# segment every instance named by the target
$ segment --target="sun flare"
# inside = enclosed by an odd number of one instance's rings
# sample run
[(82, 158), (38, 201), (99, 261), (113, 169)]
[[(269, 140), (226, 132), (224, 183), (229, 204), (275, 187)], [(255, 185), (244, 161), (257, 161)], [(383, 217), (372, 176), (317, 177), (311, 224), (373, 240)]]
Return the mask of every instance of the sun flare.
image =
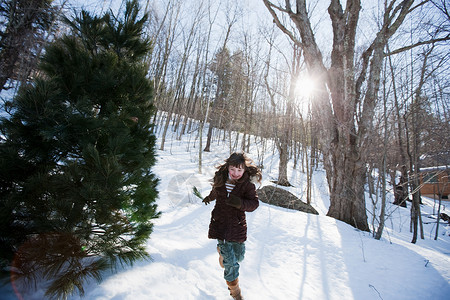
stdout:
[(315, 81), (311, 78), (308, 76), (301, 76), (297, 79), (296, 83), (295, 92), (296, 97), (300, 98), (309, 99), (314, 93), (316, 86)]

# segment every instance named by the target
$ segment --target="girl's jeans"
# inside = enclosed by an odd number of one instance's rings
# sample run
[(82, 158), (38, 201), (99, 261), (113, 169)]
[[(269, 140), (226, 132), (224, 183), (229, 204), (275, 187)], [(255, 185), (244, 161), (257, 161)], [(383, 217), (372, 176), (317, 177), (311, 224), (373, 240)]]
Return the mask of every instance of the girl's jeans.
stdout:
[(244, 259), (245, 249), (245, 244), (236, 242), (230, 242), (222, 240), (218, 240), (218, 246), (220, 250), (220, 254), (221, 254), (223, 258), (224, 270), (224, 277), (226, 281), (230, 282), (238, 278), (239, 274), (239, 263)]

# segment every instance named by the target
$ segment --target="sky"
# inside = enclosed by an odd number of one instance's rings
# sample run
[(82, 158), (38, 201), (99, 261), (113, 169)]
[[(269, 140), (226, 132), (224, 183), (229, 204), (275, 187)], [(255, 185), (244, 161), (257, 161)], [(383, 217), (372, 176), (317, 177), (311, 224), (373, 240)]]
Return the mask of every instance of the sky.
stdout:
[[(324, 171), (320, 168), (313, 173), (312, 205), (320, 214), (313, 215), (261, 203), (258, 209), (251, 213), (247, 213), (248, 233), (245, 258), (241, 265), (239, 278), (243, 296), (247, 300), (283, 299), (316, 300), (416, 300), (447, 300), (450, 293), (450, 226), (441, 222), (438, 240), (433, 240), (436, 226), (433, 212), (436, 208), (432, 199), (425, 197), (421, 208), (424, 224), (425, 240), (419, 239), (416, 244), (411, 244), (412, 234), (409, 230), (410, 208), (403, 208), (392, 205), (393, 196), (389, 191), (387, 210), (388, 218), (382, 239), (376, 241), (370, 233), (359, 231), (349, 225), (326, 216), (329, 204), (329, 195)], [(137, 262), (134, 266), (122, 267), (115, 273), (105, 273), (102, 283), (90, 282), (85, 286), (86, 295), (83, 299), (76, 295), (69, 300), (93, 299), (100, 300), (178, 299), (195, 300), (230, 299), (218, 260), (216, 241), (206, 238), (213, 204), (206, 206), (191, 193), (194, 185), (205, 197), (209, 192), (211, 179), (218, 164), (228, 157), (229, 140), (212, 141), (212, 152), (203, 153), (202, 174), (198, 172), (198, 143), (195, 130), (177, 140), (177, 133), (169, 131), (164, 150), (158, 150), (158, 160), (153, 172), (160, 178), (158, 208), (162, 213), (161, 218), (156, 220), (154, 230), (145, 247), (154, 260)], [(278, 166), (277, 150), (270, 143), (263, 160), (264, 164), (262, 186), (269, 185), (277, 178)], [(293, 187), (285, 188), (300, 198), (305, 199), (305, 174), (298, 169), (293, 169), (291, 160), (288, 175)], [(30, 300), (44, 299), (42, 286), (35, 291), (18, 290), (23, 299)], [(0, 288), (0, 300), (18, 299), (9, 284)], [(261, 146), (252, 138), (253, 143), (249, 156), (255, 160), (261, 153)], [(450, 203), (446, 202), (441, 211), (449, 214)], [(372, 205), (368, 203), (369, 223), (372, 223)], [(161, 131), (158, 131), (157, 149), (161, 141)]]

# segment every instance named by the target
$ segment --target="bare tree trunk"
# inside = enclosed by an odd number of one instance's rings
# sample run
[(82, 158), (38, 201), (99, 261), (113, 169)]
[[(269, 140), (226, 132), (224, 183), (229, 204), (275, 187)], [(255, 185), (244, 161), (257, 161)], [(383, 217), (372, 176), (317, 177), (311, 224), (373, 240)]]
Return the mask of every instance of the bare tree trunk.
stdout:
[(409, 153), (410, 157), (410, 169), (413, 170), (413, 204), (411, 210), (411, 214), (413, 229), (413, 236), (412, 243), (416, 243), (418, 234), (418, 228), (420, 225), (420, 235), (421, 239), (424, 239), (423, 226), (420, 209), (421, 200), (420, 191), (420, 184), (419, 180), (420, 176), (419, 162), (420, 148), (419, 116), (419, 114), (422, 98), (422, 90), (427, 78), (434, 72), (427, 72), (428, 63), (428, 59), (433, 50), (434, 46), (432, 46), (429, 50), (424, 52), (424, 56), (420, 73), (420, 77), (418, 85), (413, 94), (412, 113), (412, 149), (412, 153)]
[(438, 238), (439, 227), (440, 217), (441, 205), (442, 197), (442, 193), (440, 188), (440, 184), (439, 183), (440, 179), (438, 177), (437, 189), (438, 187), (438, 202), (439, 200), (437, 216), (436, 221), (436, 228), (434, 240), (437, 240)]
[[(198, 168), (200, 175), (202, 172), (202, 162), (203, 140), (203, 130), (204, 124), (206, 124), (209, 117), (209, 111), (210, 107), (209, 103), (210, 99), (210, 92), (208, 91), (205, 95), (203, 92), (206, 88), (206, 87), (210, 85), (207, 78), (206, 73), (208, 62), (208, 58), (210, 41), (212, 30), (213, 25), (216, 19), (218, 10), (212, 15), (211, 9), (211, 5), (208, 8), (208, 18), (209, 24), (208, 31), (206, 37), (206, 46), (204, 59), (203, 64), (202, 79), (202, 98), (200, 102), (200, 107), (202, 107), (203, 95), (206, 100), (206, 112), (204, 118), (204, 122), (200, 121), (199, 130), (199, 147), (198, 152), (199, 150), (198, 157), (199, 157), (198, 164)], [(200, 111), (203, 112), (202, 108)]]
[(195, 118), (194, 114), (198, 97), (197, 96), (198, 90), (198, 86), (200, 82), (199, 76), (200, 70), (200, 65), (201, 51), (202, 47), (200, 45), (200, 37), (199, 39), (199, 44), (197, 47), (197, 55), (194, 70), (190, 91), (188, 98), (188, 101), (185, 113), (186, 117), (184, 118), (182, 128), (179, 135), (179, 139), (181, 139), (181, 136), (185, 134), (186, 129), (188, 121), (188, 119)]
[[(312, 198), (311, 200), (312, 194), (312, 172), (313, 168), (312, 165), (312, 161), (309, 161), (307, 158), (306, 161), (306, 174), (307, 184), (306, 189), (307, 187), (306, 196), (307, 204), (311, 204)], [(311, 156), (310, 157), (311, 159)]]
[(412, 170), (411, 191), (412, 195), (411, 216), (411, 229), (413, 233), (413, 237), (411, 243), (416, 243), (417, 241), (418, 233), (419, 217), (421, 213), (420, 210), (420, 184), (419, 180), (420, 172), (419, 174), (418, 153), (418, 137), (416, 120), (417, 116), (417, 103), (418, 102), (414, 101), (412, 111), (412, 148), (408, 140), (408, 152), (410, 164), (410, 170)]
[(381, 239), (385, 224), (386, 199), (386, 186), (387, 164), (387, 160), (388, 138), (388, 119), (387, 114), (388, 116), (387, 101), (387, 95), (385, 87), (386, 87), (386, 81), (383, 84), (384, 89), (383, 96), (383, 108), (384, 106), (383, 114), (384, 132), (383, 151), (383, 155), (381, 171), (381, 179), (382, 183), (381, 192), (381, 207), (379, 219), (379, 225), (376, 231), (375, 239), (379, 240)]
[[(228, 19), (228, 21), (227, 28), (224, 40), (222, 46), (221, 51), (223, 51), (226, 49), (227, 45), (230, 35), (232, 27), (236, 22), (237, 21), (236, 17), (238, 16), (234, 15), (233, 15), (231, 19), (226, 18)], [(213, 123), (215, 122), (210, 122), (210, 123), (207, 136), (207, 140), (206, 145), (203, 151), (208, 152), (210, 151), (211, 139), (212, 135)], [(219, 77), (217, 85), (218, 84), (216, 92), (216, 95), (213, 102), (212, 107), (213, 112), (214, 112), (219, 100), (219, 95), (221, 91), (221, 85), (222, 83), (220, 78)], [(218, 62), (217, 66), (218, 66), (224, 63), (225, 62)]]
[[(166, 15), (164, 16), (164, 20), (169, 16), (169, 23), (167, 26), (168, 30), (165, 37), (162, 50), (160, 48), (160, 54), (157, 58), (156, 66), (154, 70), (155, 98), (156, 105), (164, 106), (162, 102), (165, 85), (167, 70), (169, 62), (169, 57), (171, 53), (175, 37), (175, 32), (177, 28), (179, 15), (181, 7), (180, 3), (175, 9), (170, 1), (168, 2), (166, 9)], [(168, 128), (171, 120), (174, 107), (176, 103), (176, 95), (172, 99), (172, 103), (169, 103), (169, 107), (163, 132), (161, 138), (161, 143), (160, 150), (164, 150), (165, 141)], [(159, 39), (160, 30), (155, 37), (155, 39)], [(159, 27), (162, 28), (163, 24)]]
[[(309, 166), (308, 163), (308, 158), (306, 158), (307, 180), (307, 203), (311, 205), (312, 197), (312, 178), (315, 165), (315, 148), (314, 141), (317, 139), (314, 137), (313, 130), (313, 123), (311, 111), (309, 110), (308, 114), (310, 119), (308, 123), (309, 131), (307, 131), (307, 138), (308, 136), (311, 142), (309, 157)], [(306, 155), (308, 154), (307, 148), (305, 151)]]
[(398, 145), (400, 156), (400, 169), (401, 175), (398, 183), (396, 183), (395, 171), (391, 177), (394, 190), (394, 204), (404, 207), (407, 207), (406, 201), (407, 201), (409, 197), (408, 190), (408, 176), (407, 161), (405, 153), (405, 148), (404, 144), (403, 131), (402, 118), (400, 114), (400, 107), (398, 99), (395, 77), (394, 76), (394, 68), (392, 62), (391, 56), (389, 56), (389, 65), (391, 73), (391, 80), (393, 87), (393, 94), (394, 102), (397, 124), (397, 137)]

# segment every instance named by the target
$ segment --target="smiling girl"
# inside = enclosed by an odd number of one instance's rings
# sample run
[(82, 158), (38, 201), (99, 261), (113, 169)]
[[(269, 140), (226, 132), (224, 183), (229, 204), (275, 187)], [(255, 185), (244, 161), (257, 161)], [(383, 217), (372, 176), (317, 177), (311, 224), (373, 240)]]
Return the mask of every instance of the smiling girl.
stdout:
[(262, 177), (261, 172), (244, 153), (233, 153), (222, 165), (218, 166), (213, 181), (213, 186), (209, 195), (203, 199), (203, 203), (208, 204), (212, 201), (216, 200), (215, 206), (211, 214), (211, 219), (208, 236), (209, 238), (218, 240), (217, 249), (219, 253), (219, 262), (224, 271), (224, 276), (231, 296), (235, 299), (242, 299), (241, 293), (238, 280), (239, 274), (239, 263), (244, 259), (245, 249), (245, 242), (247, 238), (247, 227), (245, 213), (254, 211), (259, 205), (259, 201), (253, 181), (261, 182)]

